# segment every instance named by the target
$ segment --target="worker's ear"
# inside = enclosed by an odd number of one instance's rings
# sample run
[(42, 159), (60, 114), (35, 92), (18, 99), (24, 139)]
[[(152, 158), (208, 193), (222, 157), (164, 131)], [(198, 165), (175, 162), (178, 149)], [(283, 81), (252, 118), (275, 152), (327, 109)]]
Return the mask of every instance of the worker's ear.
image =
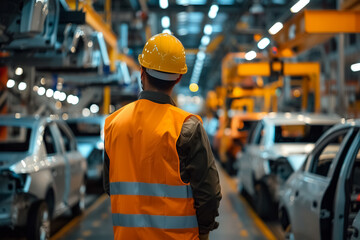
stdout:
[(174, 84), (178, 84), (180, 81), (183, 75), (181, 73), (178, 79), (176, 79), (176, 83)]

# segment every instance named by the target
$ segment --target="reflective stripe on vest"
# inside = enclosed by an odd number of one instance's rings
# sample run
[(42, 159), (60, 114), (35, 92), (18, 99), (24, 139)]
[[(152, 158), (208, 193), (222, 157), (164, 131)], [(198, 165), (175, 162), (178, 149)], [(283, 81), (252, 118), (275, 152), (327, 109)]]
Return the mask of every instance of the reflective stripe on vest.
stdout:
[(170, 216), (156, 215), (134, 214), (122, 214), (112, 213), (113, 226), (132, 227), (148, 227), (166, 229), (177, 229), (194, 228), (198, 227), (197, 219), (195, 215), (191, 216)]
[(110, 195), (137, 195), (150, 196), (161, 197), (184, 198), (193, 198), (191, 186), (187, 185), (183, 185), (177, 186), (162, 184), (147, 183), (135, 182), (110, 182)]

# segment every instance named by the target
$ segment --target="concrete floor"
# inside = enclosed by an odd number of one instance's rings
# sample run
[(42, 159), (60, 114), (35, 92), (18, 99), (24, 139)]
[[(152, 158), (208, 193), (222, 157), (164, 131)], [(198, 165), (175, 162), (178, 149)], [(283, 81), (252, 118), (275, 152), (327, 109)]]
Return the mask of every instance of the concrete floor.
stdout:
[[(277, 232), (278, 227), (276, 224), (270, 230), (266, 224), (257, 216), (246, 201), (237, 194), (235, 180), (231, 178), (220, 169), (219, 170), (220, 178), (222, 189), (223, 198), (220, 207), (220, 216), (216, 219), (220, 224), (219, 228), (211, 232), (210, 236), (210, 240), (238, 240), (236, 239), (253, 240), (280, 239), (282, 238)], [(52, 236), (51, 240), (84, 240), (113, 239), (113, 235), (110, 206), (110, 201), (107, 195), (101, 195), (86, 211), (83, 215), (74, 219), (68, 223)]]

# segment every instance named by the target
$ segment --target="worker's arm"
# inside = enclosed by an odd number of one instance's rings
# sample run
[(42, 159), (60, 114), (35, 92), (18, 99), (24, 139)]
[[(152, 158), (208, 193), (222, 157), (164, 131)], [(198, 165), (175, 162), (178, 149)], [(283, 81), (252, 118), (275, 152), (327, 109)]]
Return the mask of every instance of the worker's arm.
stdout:
[(103, 187), (105, 192), (109, 195), (110, 195), (109, 177), (109, 170), (110, 160), (107, 154), (105, 148), (104, 150), (104, 154), (103, 171)]
[(201, 122), (195, 117), (195, 116), (191, 116), (183, 125), (180, 136), (177, 142), (177, 149), (180, 160), (180, 171), (182, 180), (187, 183), (189, 182), (192, 188), (200, 234), (207, 234), (212, 230), (217, 228), (219, 224), (215, 221), (215, 217), (219, 215), (218, 213), (219, 203), (221, 199), (221, 192), (218, 173), (215, 164), (215, 162), (207, 136)]

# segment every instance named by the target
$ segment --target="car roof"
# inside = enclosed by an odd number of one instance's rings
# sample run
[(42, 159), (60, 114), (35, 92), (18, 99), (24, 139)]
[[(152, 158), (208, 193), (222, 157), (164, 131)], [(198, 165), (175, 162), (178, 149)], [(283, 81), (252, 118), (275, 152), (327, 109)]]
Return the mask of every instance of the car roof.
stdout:
[(69, 123), (80, 122), (95, 123), (99, 123), (104, 122), (107, 116), (108, 115), (100, 115), (96, 116), (82, 117), (69, 117), (68, 119), (64, 120)]
[(37, 116), (31, 116), (11, 115), (1, 115), (0, 117), (0, 121), (2, 125), (6, 125), (19, 126), (33, 127), (43, 122), (50, 121), (50, 118), (43, 117)]
[(341, 117), (335, 114), (328, 114), (306, 113), (293, 113), (287, 112), (289, 113), (270, 113), (266, 116), (263, 118), (265, 122), (275, 125), (288, 125), (295, 124), (293, 125), (300, 124), (314, 124), (312, 125), (321, 124), (334, 124), (339, 123), (343, 120), (342, 119)]

